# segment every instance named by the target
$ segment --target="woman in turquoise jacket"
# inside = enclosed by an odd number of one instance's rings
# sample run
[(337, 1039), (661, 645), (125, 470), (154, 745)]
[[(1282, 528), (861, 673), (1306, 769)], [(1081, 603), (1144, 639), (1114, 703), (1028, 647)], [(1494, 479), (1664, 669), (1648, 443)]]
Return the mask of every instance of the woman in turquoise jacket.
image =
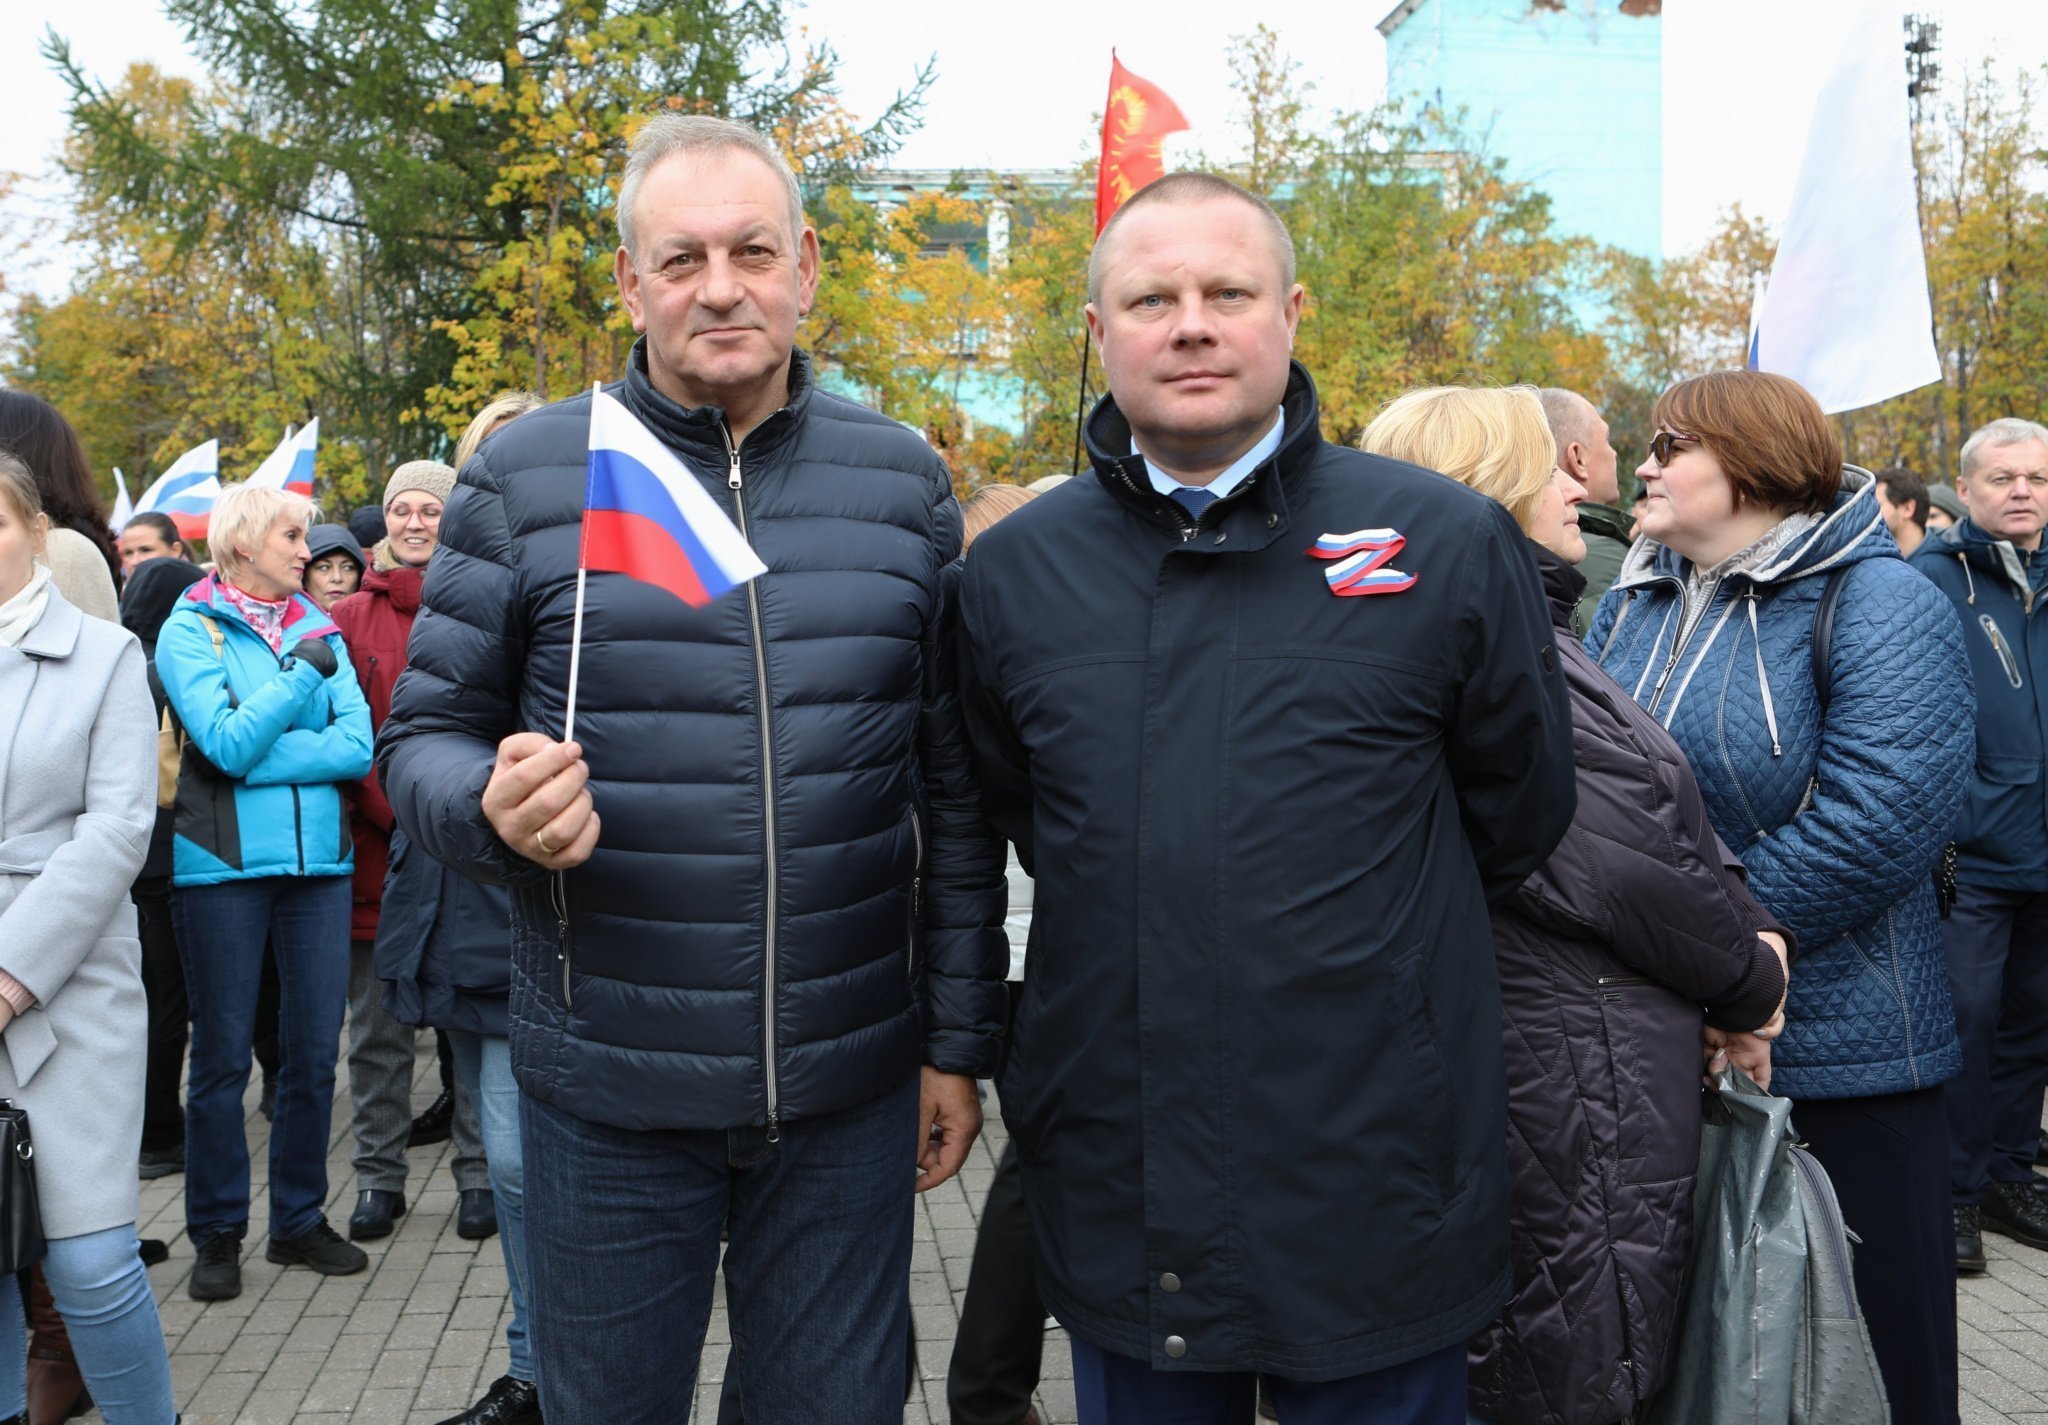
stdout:
[(249, 1161), (240, 1100), (246, 1087), (266, 940), (275, 952), (281, 984), (280, 1068), (271, 1143), (268, 1260), (333, 1275), (362, 1271), (368, 1259), (325, 1221), (327, 1136), (347, 985), (352, 841), (339, 784), (362, 777), (372, 764), (370, 714), (335, 624), (300, 590), (314, 508), (304, 497), (273, 489), (230, 485), (214, 505), (209, 543), (218, 570), (184, 594), (160, 631), (155, 666), (186, 740), (178, 779), (173, 854), (173, 914), (190, 996), (192, 1031), (187, 1113), (186, 1220), (199, 1259), (188, 1287), (194, 1300), (227, 1300), (240, 1292), (239, 1248), (249, 1217)]

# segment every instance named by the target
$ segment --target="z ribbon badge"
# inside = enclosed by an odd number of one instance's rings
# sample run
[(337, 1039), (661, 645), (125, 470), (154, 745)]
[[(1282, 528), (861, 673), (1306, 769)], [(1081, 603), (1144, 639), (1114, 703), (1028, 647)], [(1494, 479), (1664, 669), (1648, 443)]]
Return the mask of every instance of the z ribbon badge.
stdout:
[(1332, 594), (1342, 597), (1400, 593), (1414, 586), (1417, 577), (1385, 566), (1405, 547), (1405, 537), (1394, 529), (1366, 529), (1346, 534), (1325, 534), (1305, 553), (1316, 559), (1335, 561), (1324, 572)]

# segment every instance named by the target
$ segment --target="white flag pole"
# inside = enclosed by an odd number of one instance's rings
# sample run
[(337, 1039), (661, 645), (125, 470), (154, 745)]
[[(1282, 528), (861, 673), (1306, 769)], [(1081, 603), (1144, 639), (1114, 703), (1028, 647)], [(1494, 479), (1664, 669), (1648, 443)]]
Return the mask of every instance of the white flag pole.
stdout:
[[(582, 545), (587, 529), (588, 478), (586, 474), (586, 495), (585, 508), (580, 519), (578, 572), (572, 629), (572, 639), (563, 742), (573, 742), (577, 703), (587, 580), (587, 568)], [(594, 381), (592, 391), (592, 420), (596, 415), (596, 399), (602, 384)]]

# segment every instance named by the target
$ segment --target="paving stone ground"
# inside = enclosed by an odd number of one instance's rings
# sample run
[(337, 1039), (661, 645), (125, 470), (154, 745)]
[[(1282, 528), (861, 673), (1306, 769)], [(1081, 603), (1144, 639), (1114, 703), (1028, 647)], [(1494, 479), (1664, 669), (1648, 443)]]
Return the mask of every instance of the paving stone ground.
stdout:
[[(454, 1234), (456, 1197), (445, 1144), (414, 1152), (408, 1198), (413, 1207), (390, 1238), (365, 1245), (372, 1267), (355, 1277), (329, 1278), (265, 1263), (260, 1209), (244, 1252), (244, 1294), (232, 1302), (197, 1304), (184, 1293), (194, 1251), (184, 1236), (181, 1175), (143, 1184), (141, 1231), (170, 1242), (171, 1258), (151, 1271), (170, 1348), (175, 1391), (187, 1425), (432, 1425), (464, 1410), (505, 1368), (503, 1329), (509, 1309), (498, 1242), (465, 1242)], [(2048, 1255), (1988, 1234), (1989, 1274), (1960, 1284), (1963, 1425), (2026, 1421), (2048, 1425)], [(922, 1377), (903, 1417), (907, 1425), (945, 1425), (944, 1378), (979, 1214), (1004, 1139), (994, 1114), (960, 1177), (919, 1199), (911, 1291)], [(1075, 1421), (1070, 1355), (1063, 1332), (1048, 1330), (1038, 1408), (1048, 1425)], [(330, 1220), (341, 1229), (353, 1200), (344, 1067), (330, 1142)], [(704, 1349), (692, 1422), (713, 1422), (729, 1334), (721, 1296)], [(253, 1088), (247, 1100), (249, 1135), (261, 1203), (267, 1138)], [(414, 1109), (424, 1108), (438, 1088), (430, 1035), (421, 1037)]]

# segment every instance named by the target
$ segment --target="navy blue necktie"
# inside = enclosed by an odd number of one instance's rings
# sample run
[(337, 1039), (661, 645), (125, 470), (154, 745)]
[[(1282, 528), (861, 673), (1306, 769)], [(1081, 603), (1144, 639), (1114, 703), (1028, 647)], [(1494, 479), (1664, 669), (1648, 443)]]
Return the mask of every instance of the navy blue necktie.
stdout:
[(1219, 498), (1208, 489), (1195, 487), (1179, 487), (1171, 493), (1170, 498), (1182, 507), (1197, 524), (1200, 520), (1202, 513)]

